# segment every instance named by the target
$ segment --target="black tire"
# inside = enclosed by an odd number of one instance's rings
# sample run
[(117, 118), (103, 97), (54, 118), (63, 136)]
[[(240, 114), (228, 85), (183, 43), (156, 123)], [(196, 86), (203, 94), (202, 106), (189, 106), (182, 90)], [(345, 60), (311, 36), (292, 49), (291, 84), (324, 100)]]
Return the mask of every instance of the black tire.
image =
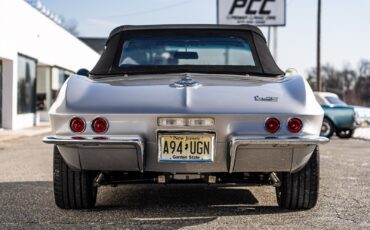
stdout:
[(54, 146), (54, 165), (53, 169), (54, 191), (55, 202), (58, 207), (64, 209), (85, 209), (94, 208), (96, 200), (97, 188), (93, 186), (94, 173), (86, 171), (73, 171), (65, 162), (56, 146)]
[(347, 138), (345, 139), (350, 138), (353, 136), (354, 130), (352, 129), (347, 129), (345, 130), (341, 130), (336, 133), (338, 137), (343, 138)]
[(329, 119), (325, 118), (324, 117), (321, 129), (320, 136), (327, 137), (327, 138), (331, 138), (333, 136), (334, 132), (335, 129), (333, 124)]
[(309, 209), (313, 208), (316, 204), (318, 199), (319, 189), (319, 151), (317, 146), (310, 159), (306, 165), (299, 171), (294, 173), (280, 173), (279, 177), (282, 183), (280, 187), (276, 188), (276, 192), (278, 204), (281, 208), (290, 209), (292, 210), (297, 209)]

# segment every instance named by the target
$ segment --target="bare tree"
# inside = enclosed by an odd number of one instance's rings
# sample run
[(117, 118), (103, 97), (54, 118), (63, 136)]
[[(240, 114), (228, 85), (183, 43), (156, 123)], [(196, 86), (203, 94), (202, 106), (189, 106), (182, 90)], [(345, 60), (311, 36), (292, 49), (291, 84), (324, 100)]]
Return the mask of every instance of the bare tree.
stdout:
[(307, 73), (308, 75), (307, 80), (313, 91), (317, 91), (317, 71), (316, 73), (317, 69), (315, 68), (311, 68)]
[(322, 66), (322, 75), (324, 84), (323, 85), (323, 89), (326, 91), (328, 91), (336, 93), (342, 96), (343, 92), (343, 79), (339, 78), (339, 76), (338, 72), (334, 67), (329, 64), (324, 64), (326, 65)]
[(359, 75), (362, 76), (366, 77), (370, 77), (370, 61), (366, 60), (361, 60), (359, 66)]
[(359, 66), (359, 76), (354, 87), (354, 91), (357, 99), (358, 99), (358, 104), (369, 106), (370, 104), (370, 61), (366, 60), (361, 60)]
[(338, 80), (339, 78), (342, 82), (342, 99), (346, 101), (348, 102), (346, 103), (356, 103), (355, 97), (353, 90), (352, 90), (356, 82), (357, 74), (355, 70), (351, 69), (350, 65), (345, 65), (343, 69), (344, 70), (338, 71)]
[[(323, 90), (325, 91), (332, 92), (337, 94), (344, 100), (349, 104), (358, 105), (370, 106), (370, 61), (364, 60), (359, 62), (359, 67), (357, 71), (348, 64), (344, 66), (342, 70), (338, 70), (333, 66), (329, 64), (323, 65), (321, 69)], [(307, 80), (312, 88), (315, 92), (317, 89), (316, 78), (317, 80), (317, 72), (316, 68), (313, 68), (308, 71), (308, 76)]]
[(76, 20), (75, 19), (71, 19), (67, 20), (64, 18), (62, 18), (62, 26), (68, 31), (72, 34), (76, 36), (80, 35), (79, 34), (78, 30), (77, 27), (78, 29), (78, 24)]
[(357, 96), (358, 102), (357, 104), (368, 106), (370, 105), (370, 77), (368, 77), (360, 76), (357, 81), (354, 88), (355, 94)]

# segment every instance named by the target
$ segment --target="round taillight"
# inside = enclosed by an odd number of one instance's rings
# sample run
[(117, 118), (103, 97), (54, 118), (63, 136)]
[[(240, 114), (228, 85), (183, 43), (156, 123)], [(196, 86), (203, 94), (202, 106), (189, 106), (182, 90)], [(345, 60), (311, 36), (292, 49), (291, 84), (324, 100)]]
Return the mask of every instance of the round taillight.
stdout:
[(80, 133), (84, 131), (86, 127), (85, 126), (85, 121), (83, 119), (76, 117), (74, 118), (72, 118), (70, 122), (70, 129), (75, 133)]
[(268, 132), (273, 133), (277, 132), (279, 130), (280, 126), (280, 121), (276, 118), (268, 118), (265, 123), (265, 128)]
[(107, 131), (108, 127), (108, 123), (106, 119), (102, 118), (95, 118), (92, 123), (92, 130), (93, 128), (94, 132), (99, 133), (103, 133)]
[(297, 133), (301, 130), (303, 126), (303, 122), (298, 118), (291, 118), (290, 120), (289, 118), (288, 125), (288, 130), (293, 133)]

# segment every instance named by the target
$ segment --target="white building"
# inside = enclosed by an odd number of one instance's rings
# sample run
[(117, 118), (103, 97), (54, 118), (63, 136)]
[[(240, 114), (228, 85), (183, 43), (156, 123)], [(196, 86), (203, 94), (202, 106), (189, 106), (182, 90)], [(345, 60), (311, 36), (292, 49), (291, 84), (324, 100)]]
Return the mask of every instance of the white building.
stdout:
[(18, 129), (36, 125), (39, 121), (47, 120), (47, 111), (56, 96), (61, 85), (69, 75), (81, 68), (91, 69), (99, 58), (99, 54), (94, 51), (47, 16), (23, 0), (0, 0), (0, 128), (11, 129)]

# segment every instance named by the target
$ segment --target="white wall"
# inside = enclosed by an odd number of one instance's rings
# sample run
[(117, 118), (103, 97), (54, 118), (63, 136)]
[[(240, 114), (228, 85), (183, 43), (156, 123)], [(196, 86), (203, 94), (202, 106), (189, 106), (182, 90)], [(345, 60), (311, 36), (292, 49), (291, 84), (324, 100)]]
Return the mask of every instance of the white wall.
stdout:
[(78, 39), (34, 8), (22, 0), (0, 0), (0, 59), (4, 60), (3, 87), (3, 128), (16, 129), (32, 126), (35, 119), (33, 114), (27, 114), (17, 115), (17, 57), (18, 53), (29, 56), (36, 59), (41, 63), (52, 66), (56, 65), (68, 70), (75, 71), (81, 68), (92, 69), (100, 55), (90, 48)]
[(17, 85), (13, 85), (13, 81), (12, 79), (14, 74), (17, 74), (17, 70), (14, 66), (14, 61), (9, 59), (2, 59), (3, 71), (2, 75), (3, 73), (2, 79), (3, 77), (2, 92), (3, 92), (2, 99), (3, 99), (2, 106), (2, 117), (3, 121), (2, 124), (4, 128), (11, 128), (13, 122), (14, 112), (16, 113), (16, 103), (13, 103), (13, 99), (17, 100), (16, 99), (16, 95), (17, 97), (15, 90)]
[(0, 0), (0, 26), (1, 30), (0, 43), (0, 57), (5, 57), (14, 52), (18, 52), (32, 57), (38, 59), (38, 61), (48, 65), (57, 65), (69, 70), (76, 71), (83, 67), (91, 69), (97, 61), (99, 56), (95, 51), (90, 48), (74, 36), (42, 14), (24, 1), (22, 0)]

